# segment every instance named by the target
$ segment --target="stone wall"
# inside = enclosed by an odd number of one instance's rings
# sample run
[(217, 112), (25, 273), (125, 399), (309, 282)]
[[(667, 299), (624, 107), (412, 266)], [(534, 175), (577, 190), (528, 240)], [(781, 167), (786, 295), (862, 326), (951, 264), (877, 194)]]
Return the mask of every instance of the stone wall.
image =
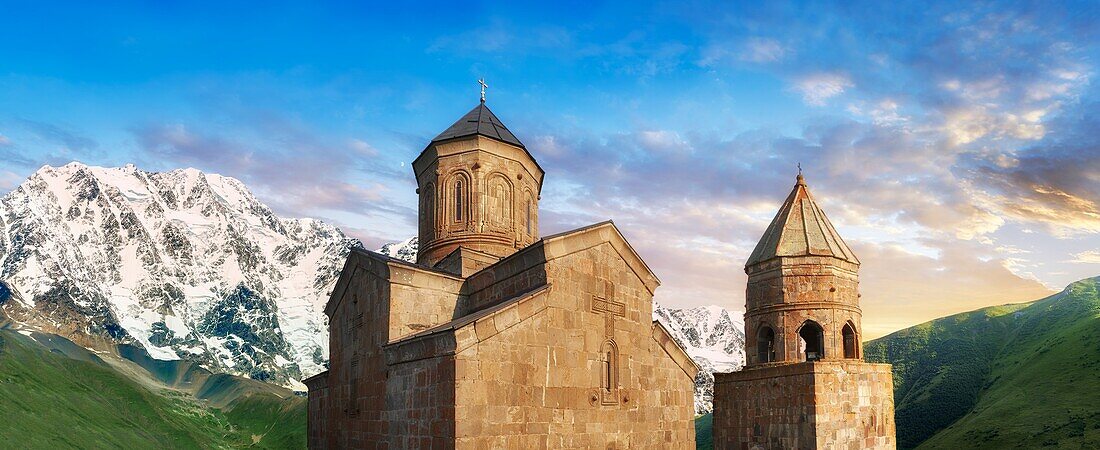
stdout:
[(456, 275), (465, 278), (486, 268), (497, 262), (502, 258), (462, 247), (459, 247), (441, 260), (435, 266), (436, 269)]
[(547, 284), (545, 265), (546, 258), (544, 244), (538, 243), (516, 253), (485, 269), (467, 278), (466, 287), (468, 299), (464, 313), (468, 314), (485, 309), (521, 294)]
[(892, 375), (890, 365), (865, 363), (858, 361), (828, 361), (812, 363), (767, 365), (726, 374), (716, 374), (713, 436), (716, 449), (760, 449), (783, 448), (806, 449), (894, 449), (895, 443)]
[(466, 296), (462, 292), (464, 280), (460, 277), (403, 264), (391, 263), (389, 267), (389, 312), (387, 341), (393, 341), (404, 337), (450, 321), (463, 314)]
[(304, 380), (308, 390), (308, 397), (307, 444), (308, 448), (323, 448), (325, 443), (326, 435), (325, 431), (330, 429), (328, 415), (330, 410), (329, 401), (329, 392), (327, 382), (329, 373), (326, 371)]
[[(655, 333), (651, 319), (652, 298), (648, 289), (612, 244), (604, 243), (549, 259), (545, 268), (550, 289), (545, 310), (526, 320), (497, 322), (490, 331), (476, 333), (479, 341), (456, 355), (458, 382), (456, 390), (457, 439), (459, 448), (694, 448), (693, 380), (696, 368), (677, 346), (668, 347), (665, 333)], [(605, 390), (607, 341), (614, 342), (614, 384)]]
[(453, 354), (397, 363), (390, 366), (386, 381), (387, 391), (383, 420), (388, 424), (387, 443), (392, 448), (441, 448), (453, 448), (455, 432), (455, 362)]
[(392, 382), (402, 386), (416, 381), (406, 379), (406, 371), (426, 370), (419, 366), (393, 371), (389, 368), (383, 348), (388, 342), (452, 320), (464, 297), (460, 295), (462, 279), (359, 251), (353, 251), (326, 310), (330, 317), (330, 365), (324, 391), (310, 389), (310, 430), (325, 436), (324, 443), (313, 448), (362, 448), (368, 444), (385, 443), (396, 437), (410, 443), (413, 436), (420, 437), (418, 428), (392, 428), (394, 418), (406, 414), (430, 416), (435, 413), (409, 412), (419, 408), (431, 409), (435, 407), (416, 404), (393, 403), (390, 376), (395, 377)]

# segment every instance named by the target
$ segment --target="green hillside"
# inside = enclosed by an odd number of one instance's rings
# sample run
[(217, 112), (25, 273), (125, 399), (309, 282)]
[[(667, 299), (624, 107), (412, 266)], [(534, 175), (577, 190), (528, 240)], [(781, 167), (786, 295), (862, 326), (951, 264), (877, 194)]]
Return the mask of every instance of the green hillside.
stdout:
[(942, 318), (888, 335), (864, 345), (868, 361), (894, 363), (896, 419), (899, 448), (957, 449), (962, 448), (1100, 448), (1100, 277), (1073, 283), (1063, 292), (1033, 303), (992, 307)]
[(697, 450), (709, 450), (713, 449), (713, 438), (712, 434), (713, 422), (713, 416), (711, 412), (707, 414), (696, 417), (695, 422), (695, 438)]
[(122, 374), (117, 367), (61, 338), (36, 334), (34, 339), (9, 330), (0, 329), (0, 435), (3, 441), (25, 449), (110, 448), (305, 448), (305, 399), (298, 397), (285, 397), (239, 386), (251, 386), (252, 380), (229, 383), (221, 377), (201, 376), (197, 386), (210, 391), (223, 391), (210, 386), (209, 379), (243, 393), (232, 400), (217, 394), (223, 404), (218, 408), (186, 391), (170, 390)]

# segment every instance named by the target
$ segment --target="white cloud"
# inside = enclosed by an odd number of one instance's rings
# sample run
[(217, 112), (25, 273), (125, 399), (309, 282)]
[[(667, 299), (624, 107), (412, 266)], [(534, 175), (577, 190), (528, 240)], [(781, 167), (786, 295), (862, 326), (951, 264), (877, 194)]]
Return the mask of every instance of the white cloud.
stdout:
[(1073, 259), (1069, 262), (1075, 263), (1088, 264), (1100, 264), (1100, 251), (1096, 250), (1088, 250), (1090, 251), (1085, 251), (1075, 254)]
[(740, 60), (759, 63), (774, 62), (783, 59), (787, 52), (786, 48), (782, 46), (779, 42), (773, 39), (763, 38), (752, 38), (747, 41), (739, 58)]
[(363, 156), (378, 156), (378, 151), (373, 146), (366, 142), (358, 139), (352, 139), (349, 143), (349, 147), (354, 151), (359, 154)]
[(869, 118), (873, 124), (884, 126), (895, 126), (902, 125), (910, 121), (910, 117), (899, 114), (900, 105), (894, 100), (889, 98), (885, 98), (874, 104), (868, 104), (861, 102), (848, 105), (847, 111), (856, 116)]
[(1001, 138), (1012, 138), (1026, 140), (1038, 140), (1043, 138), (1047, 131), (1042, 121), (1047, 112), (1043, 109), (1033, 109), (1016, 114), (1007, 112), (1003, 113), (993, 112), (982, 106), (957, 109), (945, 114), (944, 130), (956, 144), (968, 144), (984, 137)]
[(637, 137), (638, 141), (642, 148), (653, 151), (657, 151), (674, 153), (691, 152), (690, 144), (681, 139), (679, 135), (674, 131), (662, 130), (648, 130), (638, 132)]
[(0, 135), (0, 147), (4, 147), (12, 145), (11, 144), (11, 142), (9, 138), (1, 134)]
[(823, 106), (828, 100), (841, 94), (847, 89), (854, 86), (850, 79), (845, 75), (829, 73), (818, 73), (805, 76), (798, 80), (792, 88), (801, 94), (805, 103), (814, 106)]
[(753, 63), (771, 63), (781, 61), (791, 53), (789, 49), (776, 40), (768, 38), (753, 37), (740, 44), (720, 43), (712, 44), (703, 49), (698, 64), (704, 67), (711, 67), (721, 64), (736, 65), (737, 61)]

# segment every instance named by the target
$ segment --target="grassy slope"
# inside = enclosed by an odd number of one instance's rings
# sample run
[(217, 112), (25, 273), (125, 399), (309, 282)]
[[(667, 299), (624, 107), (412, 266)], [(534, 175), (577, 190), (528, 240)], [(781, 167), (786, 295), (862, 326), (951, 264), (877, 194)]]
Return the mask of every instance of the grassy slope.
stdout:
[(711, 413), (710, 413), (696, 417), (695, 422), (696, 436), (695, 440), (696, 442), (697, 450), (709, 450), (713, 449), (713, 438), (712, 433), (713, 421), (713, 417)]
[(1034, 303), (993, 307), (951, 316), (903, 330), (867, 344), (865, 350), (868, 360), (894, 363), (897, 432), (900, 448), (1034, 448), (1053, 445), (1059, 448), (1094, 448), (1100, 445), (1100, 278), (1075, 283), (1059, 294)]
[(94, 357), (74, 359), (56, 350), (50, 351), (28, 338), (7, 330), (0, 330), (0, 434), (7, 443), (17, 442), (21, 448), (241, 448), (304, 448), (305, 402), (300, 398), (283, 399), (273, 395), (258, 393), (238, 399), (222, 409), (214, 409), (186, 394), (165, 390), (151, 390), (120, 374)]

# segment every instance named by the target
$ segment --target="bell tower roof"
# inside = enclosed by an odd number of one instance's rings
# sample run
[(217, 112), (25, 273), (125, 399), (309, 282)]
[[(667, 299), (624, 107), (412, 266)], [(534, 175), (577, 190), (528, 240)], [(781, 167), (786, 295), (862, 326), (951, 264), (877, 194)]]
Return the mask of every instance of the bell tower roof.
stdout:
[(832, 257), (856, 264), (860, 263), (857, 257), (842, 239), (824, 213), (815, 202), (808, 189), (803, 176), (799, 172), (794, 188), (766, 230), (746, 263), (747, 267), (778, 257), (821, 256)]
[(432, 139), (432, 143), (446, 140), (477, 135), (484, 136), (526, 149), (524, 145), (497, 117), (483, 101), (475, 107), (444, 131)]

